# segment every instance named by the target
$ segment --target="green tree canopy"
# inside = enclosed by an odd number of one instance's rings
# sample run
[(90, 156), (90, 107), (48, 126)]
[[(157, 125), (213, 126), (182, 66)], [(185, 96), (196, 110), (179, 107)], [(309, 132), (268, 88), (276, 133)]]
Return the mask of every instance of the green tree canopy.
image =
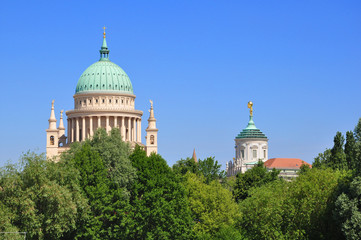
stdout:
[(210, 183), (210, 182), (217, 179), (220, 180), (224, 180), (226, 175), (225, 171), (221, 170), (221, 166), (218, 162), (214, 157), (209, 157), (205, 159), (195, 162), (193, 158), (182, 159), (172, 166), (174, 172), (181, 175), (185, 175), (187, 172), (194, 173), (200, 176), (201, 175), (205, 177), (203, 178), (206, 183)]
[(258, 187), (267, 183), (278, 179), (278, 175), (280, 171), (275, 169), (269, 172), (268, 171), (264, 166), (263, 162), (259, 161), (257, 165), (256, 165), (251, 169), (248, 170), (244, 173), (238, 173), (236, 177), (236, 183), (234, 187), (233, 194), (237, 202), (238, 201), (245, 199), (249, 196), (249, 190), (254, 187)]
[(331, 150), (331, 154), (329, 164), (328, 162), (329, 167), (333, 168), (334, 169), (347, 169), (346, 154), (345, 156), (344, 149), (344, 141), (345, 141), (344, 137), (341, 132), (337, 132), (334, 138), (334, 145), (332, 149)]
[(323, 153), (319, 153), (317, 157), (314, 160), (312, 167), (315, 168), (327, 167), (327, 165), (330, 161), (331, 155), (331, 149), (326, 149)]
[(78, 230), (78, 225), (86, 221), (89, 211), (86, 199), (82, 195), (79, 185), (79, 174), (75, 169), (65, 165), (45, 160), (45, 156), (29, 152), (22, 157), (21, 161), (22, 165), (18, 167), (9, 166), (1, 171), (0, 180), (1, 191), (0, 192), (0, 208), (5, 209), (5, 213), (11, 211), (10, 215), (6, 214), (11, 221), (14, 227), (23, 232), (27, 232), (27, 239), (52, 239), (73, 238)]
[(148, 157), (145, 152), (137, 145), (130, 158), (133, 165), (137, 170), (137, 178), (131, 190), (131, 206), (127, 211), (126, 220), (125, 224), (127, 229), (127, 239), (189, 239), (193, 223), (190, 210), (187, 202), (185, 190), (181, 183), (181, 179), (175, 174), (160, 155), (152, 154)]
[(78, 237), (90, 239), (102, 239), (119, 238), (123, 236), (123, 232), (119, 228), (119, 223), (122, 219), (122, 210), (126, 205), (125, 196), (121, 188), (114, 188), (114, 184), (108, 176), (108, 172), (104, 165), (102, 160), (97, 150), (87, 142), (82, 143), (80, 148), (74, 153), (74, 157), (66, 162), (75, 167), (79, 172), (81, 180), (80, 185), (89, 202), (91, 209), (91, 216), (87, 222), (82, 227), (84, 229)]
[(350, 184), (345, 186), (342, 190), (342, 192), (337, 199), (335, 203), (334, 218), (337, 222), (343, 234), (346, 239), (351, 240), (361, 239), (361, 177), (356, 177)]
[(348, 173), (334, 170), (328, 168), (326, 169), (311, 169), (300, 176), (292, 182), (278, 181), (274, 181), (260, 187), (252, 189), (249, 197), (240, 202), (240, 206), (242, 217), (239, 225), (241, 229), (246, 229), (248, 239), (341, 239), (332, 219), (332, 208), (335, 197), (340, 181), (349, 177)]
[(108, 171), (108, 173), (112, 181), (116, 184), (118, 188), (124, 188), (124, 192), (128, 194), (127, 190), (132, 184), (136, 175), (135, 169), (133, 167), (130, 161), (129, 157), (131, 153), (131, 149), (129, 143), (122, 141), (119, 129), (113, 128), (108, 135), (104, 128), (99, 128), (95, 133), (93, 137), (89, 142), (92, 147), (97, 151), (103, 161), (104, 165)]
[(192, 173), (187, 173), (186, 178), (185, 185), (190, 206), (193, 216), (193, 218), (196, 223), (194, 226), (194, 230), (197, 235), (201, 235), (207, 233), (213, 235), (221, 229), (231, 226), (236, 222), (236, 218), (239, 217), (239, 211), (238, 206), (234, 200), (233, 201), (232, 193), (221, 185), (218, 180), (214, 180), (208, 184), (206, 184), (203, 176), (198, 176)]
[(357, 161), (356, 163), (357, 154), (356, 156), (357, 150), (356, 141), (354, 137), (354, 133), (350, 131), (347, 131), (346, 133), (346, 137), (345, 152), (348, 169), (355, 169), (357, 166)]

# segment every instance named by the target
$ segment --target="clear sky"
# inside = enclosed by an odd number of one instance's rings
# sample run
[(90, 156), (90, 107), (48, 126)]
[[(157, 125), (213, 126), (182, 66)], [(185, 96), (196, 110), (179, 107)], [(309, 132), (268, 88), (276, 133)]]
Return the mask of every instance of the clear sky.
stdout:
[(84, 70), (99, 59), (99, 50), (102, 40), (102, 26), (107, 26), (107, 40), (111, 60), (123, 68), (130, 78), (136, 95), (136, 108), (143, 111), (143, 143), (150, 98), (154, 101), (159, 140), (159, 152), (171, 165), (181, 158), (190, 157), (195, 147), (198, 158), (213, 156), (223, 165), (234, 157), (234, 138), (247, 125), (249, 113), (246, 103), (251, 100), (254, 104), (254, 122), (269, 137), (269, 157), (285, 157), (300, 158), (310, 163), (317, 154), (332, 146), (335, 132), (353, 130), (361, 114), (361, 1), (186, 1), (3, 1), (0, 6), (1, 48), (0, 66), (1, 72), (0, 167), (8, 161), (16, 161), (22, 153), (28, 150), (44, 153), (51, 103), (54, 98), (57, 119), (61, 109), (68, 110), (73, 109), (73, 96), (78, 79)]

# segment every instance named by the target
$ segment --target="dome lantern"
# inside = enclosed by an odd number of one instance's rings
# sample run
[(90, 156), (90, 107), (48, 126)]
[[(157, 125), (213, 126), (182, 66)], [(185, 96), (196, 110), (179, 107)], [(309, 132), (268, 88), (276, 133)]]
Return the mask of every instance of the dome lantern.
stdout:
[(104, 25), (103, 30), (104, 28), (103, 37), (103, 43), (101, 47), (101, 50), (99, 50), (100, 54), (100, 61), (109, 61), (109, 52), (106, 41), (106, 35), (105, 31), (106, 27)]
[(107, 46), (106, 39), (105, 27), (104, 26), (103, 39), (103, 43), (100, 50), (100, 58), (98, 62), (96, 62), (87, 68), (80, 77), (76, 87), (75, 94), (92, 93), (106, 93), (104, 92), (112, 93), (129, 94), (133, 95), (133, 89), (132, 84), (128, 76), (123, 69), (114, 63), (109, 60), (109, 51)]

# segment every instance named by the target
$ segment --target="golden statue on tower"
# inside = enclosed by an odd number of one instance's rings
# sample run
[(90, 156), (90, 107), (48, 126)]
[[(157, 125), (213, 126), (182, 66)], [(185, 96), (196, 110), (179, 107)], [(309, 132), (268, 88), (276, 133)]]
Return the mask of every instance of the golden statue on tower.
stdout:
[(249, 101), (247, 107), (248, 105), (248, 107), (250, 110), (250, 116), (253, 116), (253, 105), (252, 101)]

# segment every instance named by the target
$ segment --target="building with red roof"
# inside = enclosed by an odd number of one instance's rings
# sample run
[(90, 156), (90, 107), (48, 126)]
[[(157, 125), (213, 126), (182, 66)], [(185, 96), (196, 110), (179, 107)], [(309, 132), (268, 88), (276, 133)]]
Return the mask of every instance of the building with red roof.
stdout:
[(267, 160), (264, 164), (264, 166), (270, 171), (274, 168), (281, 171), (279, 175), (281, 177), (290, 180), (298, 176), (298, 172), (300, 171), (300, 167), (303, 165), (308, 165), (312, 169), (312, 165), (300, 159), (296, 158), (274, 158)]

